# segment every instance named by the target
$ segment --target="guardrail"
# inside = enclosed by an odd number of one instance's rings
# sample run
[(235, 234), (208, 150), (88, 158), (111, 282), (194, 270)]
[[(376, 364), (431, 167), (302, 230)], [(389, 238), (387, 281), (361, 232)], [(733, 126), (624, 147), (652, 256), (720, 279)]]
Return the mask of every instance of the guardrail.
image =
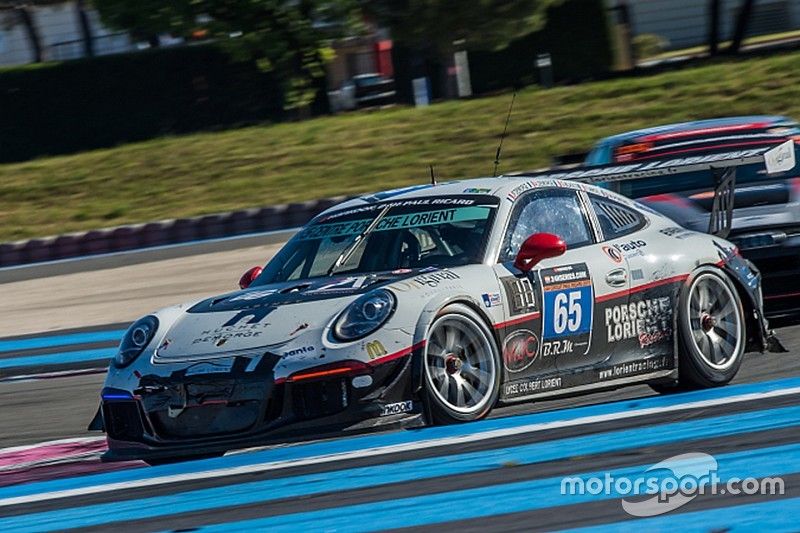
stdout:
[(319, 213), (353, 197), (341, 196), (298, 203), (276, 205), (188, 218), (174, 219), (88, 231), (0, 244), (0, 267), (16, 266), (58, 260), (156, 247), (252, 234), (298, 227), (303, 225)]

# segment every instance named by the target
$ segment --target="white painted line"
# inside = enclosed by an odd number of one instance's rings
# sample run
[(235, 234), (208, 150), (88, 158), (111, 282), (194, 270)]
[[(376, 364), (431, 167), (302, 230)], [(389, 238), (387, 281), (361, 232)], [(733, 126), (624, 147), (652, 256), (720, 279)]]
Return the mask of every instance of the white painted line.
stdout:
[(157, 477), (56, 491), (2, 499), (0, 503), (1, 507), (130, 489), (163, 485), (278, 470), (293, 467), (331, 463), (367, 457), (371, 457), (443, 446), (457, 446), (461, 444), (569, 427), (635, 418), (681, 410), (690, 410), (800, 394), (800, 386), (787, 389), (744, 394), (735, 396), (690, 402), (665, 406), (582, 417), (569, 420), (530, 424), (522, 426), (492, 430), (479, 433), (450, 437), (445, 437), (312, 457), (298, 460), (286, 460)]
[(103, 367), (101, 368), (94, 368), (58, 371), (33, 374), (16, 375), (0, 378), (0, 384), (5, 383), (12, 383), (33, 382), (46, 379), (65, 377), (74, 377), (93, 374), (103, 373), (107, 371), (109, 367)]

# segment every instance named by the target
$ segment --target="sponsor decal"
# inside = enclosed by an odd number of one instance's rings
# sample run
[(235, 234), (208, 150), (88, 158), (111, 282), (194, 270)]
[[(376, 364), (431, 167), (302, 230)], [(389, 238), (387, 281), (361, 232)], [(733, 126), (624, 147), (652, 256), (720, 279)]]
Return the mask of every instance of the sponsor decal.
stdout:
[(305, 330), (309, 327), (309, 323), (303, 323), (299, 325), (298, 324), (297, 328), (290, 333), (289, 336), (293, 336), (301, 331)]
[(669, 297), (647, 299), (637, 302), (612, 306), (605, 309), (605, 323), (607, 331), (607, 342), (612, 343), (630, 339), (637, 339), (641, 348), (644, 348), (662, 340), (670, 339), (672, 331), (672, 312), (671, 301)]
[(574, 350), (574, 342), (568, 339), (560, 340), (548, 341), (542, 344), (542, 357), (549, 357), (572, 353)]
[(306, 291), (308, 294), (312, 294), (326, 292), (337, 292), (341, 291), (350, 293), (354, 290), (362, 288), (369, 278), (366, 276), (359, 276), (357, 277), (349, 277), (331, 282), (311, 290)]
[[(275, 310), (275, 307), (269, 306), (263, 306), (258, 308), (242, 310), (224, 324), (223, 324), (222, 328), (242, 329), (247, 329), (247, 326), (258, 326), (266, 317), (270, 313)], [(244, 324), (240, 324), (246, 319), (248, 319)], [(262, 324), (260, 327), (265, 326), (269, 324)]]
[(398, 402), (384, 405), (382, 411), (381, 416), (387, 416), (405, 413), (413, 410), (413, 400), (408, 400), (406, 401)]
[(520, 278), (514, 277), (501, 278), (501, 282), (503, 286), (509, 306), (509, 312), (511, 316), (534, 312), (537, 307), (533, 286), (529, 278), (525, 277)]
[(659, 281), (671, 277), (675, 272), (674, 266), (669, 263), (664, 263), (661, 267), (654, 271), (651, 276), (651, 280), (655, 281)]
[(388, 354), (388, 352), (380, 341), (375, 340), (365, 343), (365, 350), (370, 360), (372, 360), (384, 356)]
[[(362, 213), (372, 213), (381, 211), (388, 206), (392, 209), (395, 208), (437, 206), (472, 206), (476, 204), (476, 198), (440, 197), (433, 198), (429, 197), (420, 198), (381, 203), (357, 207), (329, 214), (322, 217), (315, 222), (314, 225), (324, 223), (347, 216)], [(370, 219), (367, 224), (372, 220)]]
[(508, 398), (526, 396), (534, 394), (562, 388), (562, 377), (550, 377), (548, 378), (537, 378), (525, 381), (518, 381), (504, 385), (504, 396)]
[[(256, 338), (262, 335), (264, 326), (269, 324), (251, 323), (238, 323), (230, 321), (225, 325), (219, 328), (202, 331), (199, 337), (193, 339), (192, 344), (212, 343), (219, 347), (223, 345), (231, 338)], [(237, 317), (242, 314), (241, 312)]]
[(167, 349), (173, 341), (170, 339), (165, 339), (161, 345), (157, 348), (156, 353), (162, 353), (167, 350)]
[(498, 306), (502, 304), (502, 299), (500, 293), (486, 293), (482, 295), (482, 300), (485, 307), (489, 308)]
[(185, 376), (202, 375), (216, 373), (229, 373), (232, 369), (234, 362), (234, 358), (209, 362), (205, 362), (194, 364), (186, 370)]
[(642, 248), (646, 248), (647, 244), (644, 240), (633, 240), (624, 243), (614, 244), (613, 246), (618, 252), (622, 252), (622, 256), (630, 258), (631, 257), (640, 256), (644, 255)]
[(775, 174), (792, 170), (796, 166), (795, 149), (795, 142), (791, 139), (771, 149), (764, 154), (765, 163), (768, 174)]
[(659, 232), (667, 236), (672, 237), (676, 239), (682, 240), (690, 237), (696, 234), (695, 232), (679, 227), (670, 227), (659, 230)]
[(602, 248), (605, 254), (613, 261), (618, 264), (623, 262), (623, 258), (622, 254), (619, 250), (614, 247), (608, 246), (603, 246)]
[(617, 364), (605, 369), (599, 371), (598, 377), (601, 381), (604, 380), (616, 379), (643, 374), (649, 373), (661, 370), (672, 368), (672, 356), (661, 356), (657, 357)]
[(267, 290), (258, 290), (246, 292), (237, 296), (228, 299), (229, 302), (244, 301), (249, 301), (261, 299), (272, 295), (276, 293), (278, 289), (271, 289)]
[(539, 274), (542, 281), (543, 305), (542, 330), (542, 341), (563, 340), (572, 341), (568, 344), (570, 351), (579, 351), (584, 355), (589, 351), (591, 336), (594, 299), (592, 282), (586, 263), (581, 263), (540, 270)]
[[(555, 187), (583, 191), (587, 190), (586, 186), (579, 182), (563, 181), (556, 176), (553, 178), (536, 179), (524, 183), (518, 186), (507, 195), (507, 200), (513, 203), (523, 193), (530, 190), (545, 188), (551, 188)], [(591, 191), (596, 194), (607, 195), (602, 191)]]
[(515, 332), (508, 336), (505, 341), (503, 347), (503, 359), (505, 368), (512, 373), (521, 372), (530, 366), (536, 359), (539, 353), (539, 340), (533, 332), (523, 329)]
[(642, 269), (635, 269), (631, 270), (631, 279), (635, 281), (640, 281), (644, 279), (644, 274)]
[(437, 288), (442, 282), (462, 279), (458, 274), (448, 269), (442, 269), (419, 275), (410, 280), (399, 281), (392, 286), (400, 291), (404, 291), (427, 288)]
[(487, 194), (491, 192), (491, 189), (487, 188), (468, 188), (463, 191), (463, 192), (467, 194)]
[(284, 352), (283, 355), (285, 357), (289, 357), (302, 354), (311, 353), (315, 351), (315, 346), (306, 346), (300, 347), (295, 349)]

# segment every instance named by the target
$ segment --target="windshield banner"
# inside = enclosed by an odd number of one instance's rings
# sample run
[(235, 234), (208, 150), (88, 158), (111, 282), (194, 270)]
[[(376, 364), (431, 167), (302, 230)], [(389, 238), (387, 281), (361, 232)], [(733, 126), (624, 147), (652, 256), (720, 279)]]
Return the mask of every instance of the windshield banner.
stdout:
[[(427, 211), (390, 216), (383, 218), (375, 229), (376, 232), (420, 227), (487, 219), (490, 213), (490, 207), (462, 207), (441, 210)], [(369, 218), (342, 222), (320, 223), (306, 227), (297, 237), (301, 240), (309, 240), (353, 235), (357, 235), (365, 231), (373, 219)]]

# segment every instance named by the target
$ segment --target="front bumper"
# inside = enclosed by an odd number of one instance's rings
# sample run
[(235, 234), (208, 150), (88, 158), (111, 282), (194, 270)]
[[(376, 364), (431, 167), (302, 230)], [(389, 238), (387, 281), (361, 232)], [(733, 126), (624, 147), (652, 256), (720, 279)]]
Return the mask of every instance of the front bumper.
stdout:
[(368, 430), (380, 426), (414, 427), (424, 424), (420, 402), (412, 400), (411, 366), (412, 356), (406, 357), (370, 368), (372, 372), (361, 376), (339, 375), (296, 382), (275, 380), (270, 366), (255, 372), (236, 372), (190, 376), (178, 372), (169, 377), (143, 376), (134, 393), (108, 388), (103, 390), (101, 409), (104, 429), (107, 433), (109, 450), (102, 458), (107, 461), (139, 459), (147, 460), (222, 453), (232, 449)]

